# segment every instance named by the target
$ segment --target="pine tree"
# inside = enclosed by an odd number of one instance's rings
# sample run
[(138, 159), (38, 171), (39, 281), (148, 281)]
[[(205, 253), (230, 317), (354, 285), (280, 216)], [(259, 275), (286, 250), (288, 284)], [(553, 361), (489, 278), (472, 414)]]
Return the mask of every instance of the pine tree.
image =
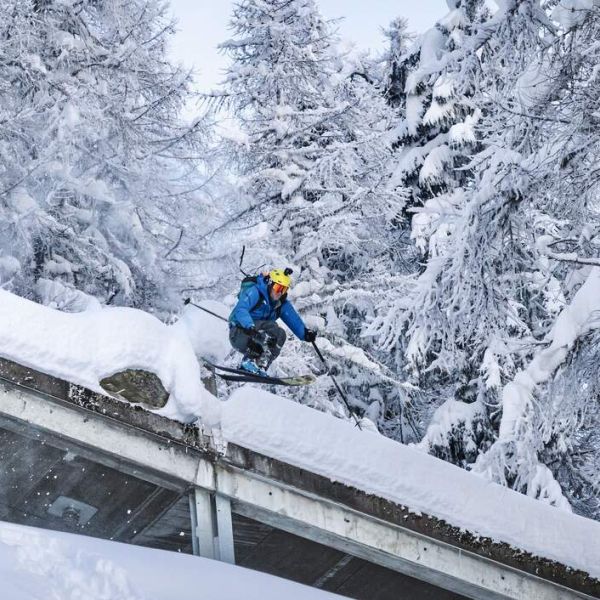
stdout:
[(414, 68), (418, 54), (414, 51), (407, 55), (413, 36), (408, 32), (408, 21), (400, 17), (393, 20), (384, 32), (388, 40), (389, 48), (382, 58), (382, 62), (384, 66), (385, 92), (388, 103), (395, 109), (404, 110), (406, 102), (406, 82), (410, 68)]
[(595, 324), (598, 289), (595, 200), (597, 189), (592, 166), (597, 142), (593, 115), (597, 113), (596, 76), (598, 11), (588, 8), (575, 19), (568, 13), (560, 31), (538, 1), (505, 2), (502, 9), (465, 38), (463, 47), (481, 59), (481, 68), (472, 71), (472, 101), (482, 112), (474, 130), (479, 146), (475, 146), (465, 182), (455, 189), (456, 201), (451, 207), (425, 202), (437, 222), (429, 235), (425, 268), (415, 279), (415, 288), (399, 322), (385, 323), (388, 344), (397, 344), (407, 334), (406, 356), (427, 401), (438, 408), (430, 419), (420, 447), (455, 463), (472, 468), (505, 485), (570, 511), (570, 503), (587, 514), (597, 514), (598, 493), (593, 474), (598, 460), (592, 392), (587, 391), (593, 339), (586, 337)]
[[(388, 72), (397, 74), (391, 82), (397, 108), (397, 121), (391, 132), (394, 150), (388, 186), (403, 194), (405, 201), (397, 218), (394, 243), (397, 249), (390, 264), (390, 271), (395, 275), (377, 305), (376, 313), (367, 330), (380, 348), (380, 353), (389, 356), (387, 363), (401, 377), (412, 379), (422, 389), (408, 394), (410, 414), (406, 407), (397, 407), (396, 414), (403, 410), (404, 426), (408, 427), (408, 439), (415, 441), (422, 436), (422, 427), (414, 424), (429, 422), (432, 408), (439, 404), (441, 384), (447, 396), (452, 385), (446, 378), (407, 368), (405, 356), (415, 348), (416, 336), (407, 342), (404, 336), (408, 311), (422, 311), (417, 293), (424, 267), (444, 251), (452, 225), (452, 216), (462, 199), (462, 188), (469, 179), (468, 159), (476, 147), (475, 127), (480, 115), (474, 96), (474, 81), (479, 64), (471, 39), (476, 25), (490, 17), (480, 2), (474, 1), (449, 2), (450, 12), (432, 28), (417, 38), (411, 46), (405, 45), (401, 53), (394, 49), (399, 45), (392, 37)], [(396, 35), (407, 38), (403, 26)], [(398, 82), (404, 82), (402, 94), (398, 94)]]
[[(323, 342), (325, 351), (344, 362), (342, 381), (354, 390), (350, 395), (366, 410), (366, 405), (359, 398), (368, 395), (379, 367), (365, 357), (360, 323), (378, 295), (376, 281), (384, 269), (389, 251), (386, 235), (398, 213), (399, 193), (386, 187), (385, 165), (390, 152), (386, 135), (391, 114), (382, 93), (369, 74), (368, 62), (360, 58), (346, 60), (338, 53), (335, 38), (311, 0), (265, 1), (246, 0), (235, 7), (232, 24), (235, 37), (222, 45), (233, 59), (226, 78), (226, 99), (245, 135), (237, 153), (244, 185), (252, 200), (241, 211), (251, 224), (266, 223), (268, 227), (265, 241), (251, 250), (251, 263), (272, 265), (286, 263), (303, 268), (292, 294), (300, 311), (313, 314), (309, 322), (328, 332), (330, 344)], [(328, 390), (311, 390), (315, 399)], [(363, 357), (353, 362), (348, 356)]]
[[(498, 394), (502, 384), (515, 370), (516, 350), (532, 332), (532, 324), (539, 322), (539, 315), (523, 315), (522, 307), (535, 308), (524, 296), (532, 292), (536, 277), (549, 282), (541, 273), (534, 274), (530, 235), (526, 232), (532, 216), (517, 215), (532, 184), (516, 151), (529, 131), (525, 121), (505, 108), (526, 65), (535, 56), (542, 12), (532, 3), (509, 4), (481, 29), (486, 33), (481, 44), (481, 31), (476, 30), (463, 43), (468, 54), (482, 56), (481, 70), (473, 70), (470, 82), (474, 89), (472, 100), (485, 116), (475, 128), (482, 146), (471, 161), (468, 179), (441, 203), (440, 198), (426, 201), (424, 216), (435, 220), (425, 238), (428, 255), (424, 271), (416, 278), (408, 309), (401, 317), (399, 331), (407, 333), (406, 358), (417, 379), (441, 405), (421, 445), (439, 456), (465, 466), (476, 460), (479, 454), (490, 447), (498, 417)], [(444, 431), (437, 425), (443, 412)], [(423, 220), (416, 225), (422, 231)]]
[[(403, 104), (404, 108), (394, 142), (397, 152), (391, 185), (410, 187), (413, 193), (408, 208), (421, 207), (431, 198), (443, 198), (464, 182), (466, 175), (462, 168), (475, 140), (473, 131), (479, 112), (471, 101), (473, 73), (478, 67), (478, 62), (463, 46), (476, 24), (489, 16), (480, 0), (450, 0), (449, 5), (451, 10), (447, 16), (417, 39), (416, 43), (395, 60), (393, 68), (405, 82)], [(420, 231), (415, 226), (414, 233), (423, 252), (425, 242)]]
[(599, 225), (595, 200), (598, 193), (598, 180), (593, 173), (600, 139), (597, 130), (598, 94), (597, 61), (600, 56), (596, 41), (600, 30), (600, 12), (597, 7), (584, 6), (574, 13), (557, 6), (552, 15), (562, 25), (558, 31), (550, 21), (542, 21), (552, 33), (536, 40), (539, 44), (515, 84), (513, 97), (503, 99), (504, 111), (521, 120), (521, 143), (518, 149), (524, 158), (522, 179), (529, 185), (518, 206), (520, 228), (528, 233), (530, 261), (522, 271), (532, 274), (522, 296), (524, 321), (540, 344), (527, 353), (522, 367), (503, 389), (498, 437), (490, 449), (478, 459), (475, 468), (497, 481), (505, 482), (526, 493), (567, 509), (573, 508), (595, 518), (600, 516), (597, 476), (600, 453), (596, 431), (597, 400), (593, 393), (595, 378), (591, 371), (596, 355), (598, 297), (600, 285), (597, 230)]
[(159, 1), (87, 0), (77, 2), (49, 0), (6, 1), (0, 9), (0, 47), (1, 97), (0, 144), (4, 165), (1, 176), (0, 204), (2, 281), (24, 296), (36, 293), (50, 301), (48, 290), (76, 288), (105, 301), (149, 307), (159, 304), (167, 289), (162, 257), (176, 243), (182, 216), (190, 212), (192, 180), (196, 177), (192, 165), (202, 146), (200, 131), (202, 122), (184, 125), (178, 115), (188, 95), (189, 76), (170, 65), (166, 58), (166, 43), (174, 28), (165, 17), (165, 7)]

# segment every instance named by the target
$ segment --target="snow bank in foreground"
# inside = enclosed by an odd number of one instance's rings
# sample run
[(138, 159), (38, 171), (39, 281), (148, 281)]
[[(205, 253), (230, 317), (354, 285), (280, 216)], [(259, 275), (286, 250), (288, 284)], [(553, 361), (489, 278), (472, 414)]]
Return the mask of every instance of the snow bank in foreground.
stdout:
[(2, 598), (13, 600), (31, 600), (35, 598), (48, 598), (98, 600), (167, 600), (182, 599), (233, 600), (335, 600), (343, 597), (261, 573), (219, 562), (192, 556), (95, 539), (90, 537), (54, 532), (0, 522), (0, 579), (2, 587)]
[(440, 518), (452, 525), (532, 553), (584, 571), (600, 579), (600, 523), (562, 511), (470, 473), (460, 468), (374, 433), (358, 430), (352, 423), (340, 420), (250, 386), (237, 390), (223, 406), (222, 427), (224, 438), (231, 442), (387, 499), (416, 511)]
[(155, 373), (171, 395), (168, 404), (161, 412), (169, 417), (184, 421), (192, 421), (201, 416), (210, 424), (218, 419), (219, 404), (201, 385), (199, 366), (193, 349), (183, 327), (167, 326), (151, 315), (135, 309), (110, 307), (78, 313), (65, 313), (34, 303), (0, 289), (0, 355), (21, 364), (67, 380), (105, 394), (98, 382), (103, 378), (127, 368), (144, 369)]

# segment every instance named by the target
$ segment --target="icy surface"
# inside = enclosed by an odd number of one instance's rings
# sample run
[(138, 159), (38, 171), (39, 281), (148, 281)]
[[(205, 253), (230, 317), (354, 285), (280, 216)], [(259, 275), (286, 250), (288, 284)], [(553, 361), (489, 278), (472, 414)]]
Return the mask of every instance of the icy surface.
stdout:
[(228, 564), (192, 556), (95, 539), (91, 537), (55, 532), (0, 522), (0, 579), (2, 587), (1, 597), (7, 600), (53, 599), (58, 600), (169, 600), (179, 599), (230, 600), (335, 600), (343, 597), (265, 574)]
[(565, 512), (486, 480), (453, 465), (369, 431), (360, 431), (351, 423), (286, 400), (251, 386), (245, 386), (237, 391), (223, 404), (222, 429), (225, 439), (283, 461), (390, 500), (415, 511), (438, 517), (455, 526), (535, 554), (587, 572), (600, 578), (600, 523)]

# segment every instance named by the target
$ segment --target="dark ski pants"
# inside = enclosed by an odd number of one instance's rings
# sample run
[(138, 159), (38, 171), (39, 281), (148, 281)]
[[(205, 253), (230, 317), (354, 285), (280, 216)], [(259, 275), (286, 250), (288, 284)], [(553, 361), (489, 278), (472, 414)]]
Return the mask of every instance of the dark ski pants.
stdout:
[(270, 365), (279, 355), (286, 340), (286, 332), (273, 321), (267, 320), (256, 320), (254, 321), (257, 332), (256, 336), (251, 336), (242, 328), (236, 326), (230, 327), (229, 337), (231, 345), (237, 350), (244, 354), (244, 358), (249, 358), (258, 362), (259, 366), (266, 370)]

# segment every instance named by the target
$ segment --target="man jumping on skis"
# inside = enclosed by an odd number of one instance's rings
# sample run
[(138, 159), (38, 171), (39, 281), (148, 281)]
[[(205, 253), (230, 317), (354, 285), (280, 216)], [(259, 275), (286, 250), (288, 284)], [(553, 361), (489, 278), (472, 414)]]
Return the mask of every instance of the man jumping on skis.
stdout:
[(287, 293), (291, 284), (291, 269), (287, 268), (285, 270), (277, 269), (271, 271), (267, 274), (259, 275), (246, 286), (243, 285), (238, 301), (229, 317), (231, 345), (244, 355), (239, 368), (258, 376), (267, 376), (266, 370), (279, 355), (286, 340), (286, 332), (275, 322), (280, 318), (301, 341), (314, 342), (316, 338), (316, 331), (306, 328), (303, 321), (287, 298)]

